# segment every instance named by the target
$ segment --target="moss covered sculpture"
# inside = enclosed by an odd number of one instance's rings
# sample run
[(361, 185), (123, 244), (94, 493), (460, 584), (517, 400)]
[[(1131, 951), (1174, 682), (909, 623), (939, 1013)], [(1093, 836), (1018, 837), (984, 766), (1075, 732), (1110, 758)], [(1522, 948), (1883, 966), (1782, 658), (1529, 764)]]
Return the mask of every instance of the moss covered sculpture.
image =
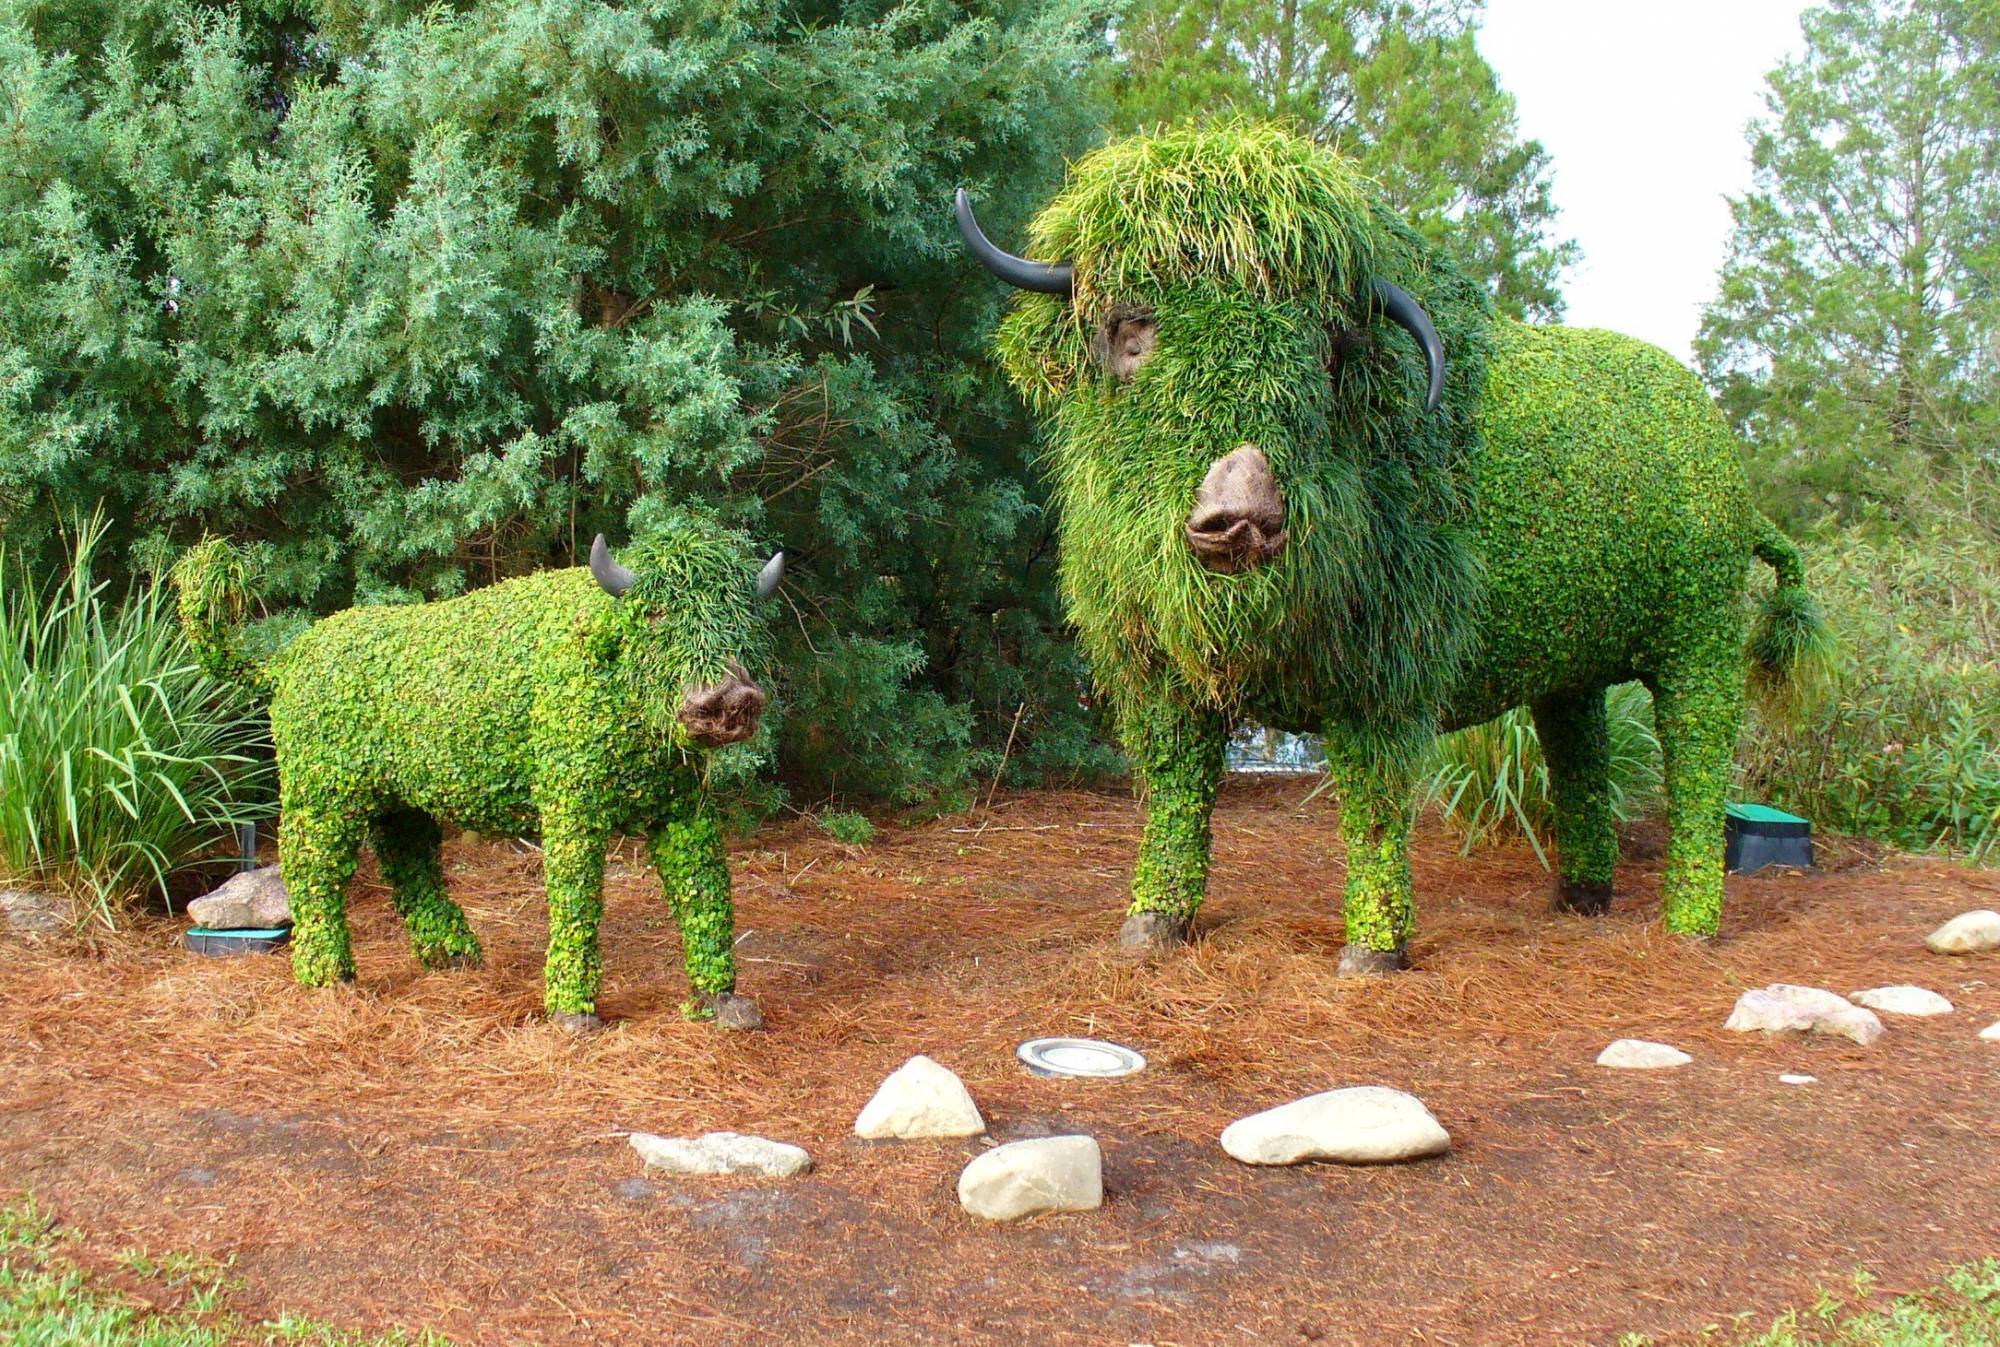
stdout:
[(1752, 509), (1738, 451), (1694, 376), (1658, 349), (1608, 332), (1522, 325), (1496, 317), (1482, 291), (1387, 208), (1378, 191), (1337, 154), (1274, 128), (1242, 125), (1127, 138), (1086, 156), (1031, 230), (1038, 263), (1002, 252), (985, 238), (962, 192), (958, 214), (970, 248), (1024, 294), (998, 336), (1005, 367), (1043, 420), (1063, 531), (1062, 578), (1071, 614), (1148, 790), (1148, 816), (1124, 939), (1132, 946), (1182, 939), (1207, 886), (1211, 810), (1229, 728), (1245, 719), (1324, 735), (1342, 798), (1347, 851), (1345, 972), (1399, 967), (1414, 921), (1407, 847), (1414, 766), (1434, 733), (1532, 706), (1556, 794), (1561, 904), (1591, 912), (1608, 904), (1617, 851), (1608, 791), (1604, 689), (1637, 677), (1655, 693), (1672, 838), (1663, 888), (1665, 924), (1679, 933), (1713, 933), (1722, 903), (1724, 798), (1745, 681), (1746, 572), (1753, 555), (1776, 567), (1779, 584), (1751, 650), (1774, 677), (1821, 636), (1796, 550)]
[(448, 897), (440, 857), (441, 823), (497, 835), (541, 838), (550, 923), (544, 998), (552, 1018), (570, 1029), (593, 1028), (601, 971), (598, 937), (606, 846), (614, 835), (644, 833), (681, 931), (694, 1013), (733, 1028), (759, 1024), (755, 1004), (735, 993), (731, 886), (716, 816), (704, 786), (708, 751), (752, 736), (766, 699), (745, 670), (762, 652), (754, 599), (777, 585), (779, 558), (754, 578), (743, 537), (683, 519), (618, 563), (598, 537), (589, 567), (544, 572), (436, 603), (350, 609), (317, 622), (261, 664), (245, 656), (238, 638), (242, 567), (229, 545), (213, 539), (196, 546), (175, 567), (182, 621), (205, 667), (252, 682), (268, 695), (280, 777), (280, 860), (294, 915), (293, 966), (299, 982), (315, 987), (354, 977), (344, 898), (362, 843), (372, 844), (419, 961), (432, 968), (479, 961), (480, 946), (463, 913)]

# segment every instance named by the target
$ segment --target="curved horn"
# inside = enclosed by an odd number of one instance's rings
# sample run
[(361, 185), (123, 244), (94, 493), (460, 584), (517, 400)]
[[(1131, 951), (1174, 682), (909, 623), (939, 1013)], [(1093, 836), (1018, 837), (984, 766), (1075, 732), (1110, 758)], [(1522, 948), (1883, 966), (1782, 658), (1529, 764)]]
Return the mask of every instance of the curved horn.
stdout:
[(758, 574), (756, 582), (757, 594), (760, 600), (768, 600), (775, 594), (783, 578), (784, 568), (784, 553), (780, 549), (767, 561)]
[(976, 219), (967, 190), (961, 186), (956, 192), (955, 213), (958, 226), (969, 250), (987, 269), (1012, 286), (1032, 292), (1067, 295), (1072, 291), (1073, 269), (1069, 262), (1045, 263), (1019, 257), (1002, 250), (988, 239)]
[(1428, 368), (1427, 413), (1434, 413), (1440, 404), (1445, 378), (1445, 355), (1441, 339), (1424, 309), (1410, 294), (1390, 282), (1377, 279), (1372, 282), (1373, 302), (1378, 311), (1407, 331), (1423, 352)]
[(589, 559), (589, 567), (593, 576), (602, 589), (615, 598), (621, 598), (637, 580), (635, 574), (617, 563), (612, 557), (603, 534), (599, 533), (592, 544)]

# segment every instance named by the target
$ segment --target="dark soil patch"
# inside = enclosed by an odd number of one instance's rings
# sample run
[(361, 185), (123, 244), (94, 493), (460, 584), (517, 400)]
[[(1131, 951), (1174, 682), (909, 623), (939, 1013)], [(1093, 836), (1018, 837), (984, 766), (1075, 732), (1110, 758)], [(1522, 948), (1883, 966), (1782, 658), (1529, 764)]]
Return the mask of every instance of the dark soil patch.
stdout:
[[(424, 974), (368, 870), (353, 896), (360, 985), (322, 994), (293, 987), (284, 959), (201, 961), (181, 952), (171, 922), (68, 946), (0, 944), (0, 1192), (29, 1189), (103, 1255), (129, 1244), (234, 1255), (254, 1312), (295, 1311), (362, 1326), (431, 1325), (466, 1343), (1610, 1343), (1626, 1330), (1682, 1338), (1740, 1311), (1768, 1314), (1863, 1266), (1897, 1289), (1930, 1280), (1942, 1264), (1999, 1253), (2000, 1052), (1975, 1034), (2000, 1016), (2000, 957), (1939, 959), (1919, 937), (1958, 910), (2000, 904), (2000, 876), (1835, 848), (1826, 871), (1732, 879), (1724, 939), (1698, 946), (1657, 933), (1657, 858), (1627, 864), (1609, 917), (1548, 916), (1549, 881), (1524, 846), (1460, 855), (1433, 827), (1419, 834), (1417, 970), (1383, 982), (1341, 983), (1337, 814), (1295, 782), (1241, 783), (1224, 792), (1213, 893), (1192, 947), (1170, 960), (1137, 965), (1114, 951), (1140, 811), (1124, 794), (1005, 795), (992, 810), (843, 847), (807, 825), (768, 830), (736, 849), (743, 981), (773, 1031), (734, 1037), (683, 1020), (677, 936), (629, 848), (609, 885), (605, 1034), (578, 1042), (538, 1021), (543, 920), (537, 856), (517, 845), (454, 841), (451, 878), (489, 952), (481, 971)], [(1106, 1150), (1107, 1205), (1101, 1212), (988, 1229), (957, 1210), (955, 1176), (981, 1142), (870, 1146), (851, 1137), (852, 1120), (881, 1077), (919, 1050), (958, 1069), (1001, 1138), (1089, 1130)], [(1311, 1091), (1362, 1082), (1415, 1090), (1455, 1136), (1449, 1157), (1400, 1168), (1251, 1170), (1226, 1158), (1214, 1138), (1232, 1117)], [(1777, 979), (1851, 989), (1911, 981), (1943, 991), (1960, 1011), (1937, 1021), (1896, 1020), (1876, 1048), (1723, 1034), (1736, 993)], [(642, 1177), (622, 1130), (684, 1134), (720, 1128), (759, 1132), (811, 1148), (815, 1173), (781, 1185)], [(1093, 1033), (1141, 1047), (1152, 1069), (1119, 1083), (1040, 1080), (1012, 1058), (1025, 1037)], [(1676, 1073), (1608, 1073), (1591, 1058), (1617, 1036), (1662, 1038), (1697, 1057)]]

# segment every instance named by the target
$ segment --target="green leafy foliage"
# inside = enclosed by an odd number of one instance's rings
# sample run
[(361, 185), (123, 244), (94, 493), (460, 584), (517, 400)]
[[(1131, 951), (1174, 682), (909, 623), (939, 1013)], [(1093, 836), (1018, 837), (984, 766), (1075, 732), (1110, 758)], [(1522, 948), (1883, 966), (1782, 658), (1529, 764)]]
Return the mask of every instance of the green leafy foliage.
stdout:
[(854, 811), (824, 810), (817, 817), (817, 821), (823, 830), (837, 841), (850, 846), (865, 846), (875, 839), (876, 830), (872, 822), (864, 815)]
[(1478, 6), (1453, 0), (1307, 0), (1277, 5), (1250, 0), (1141, 0), (1127, 9), (1116, 31), (1121, 59), (1110, 75), (1118, 132), (1146, 131), (1194, 116), (1228, 113), (1278, 120), (1349, 157), (1428, 241), (1445, 249), (1492, 294), (1500, 311), (1512, 316), (1561, 317), (1560, 275), (1581, 256), (1574, 242), (1556, 238), (1550, 156), (1538, 142), (1520, 138), (1514, 104), (1474, 42)]
[(576, 560), (594, 533), (643, 538), (663, 516), (698, 505), (791, 557), (780, 668), (844, 660), (835, 681), (881, 694), (853, 705), (798, 690), (777, 746), (784, 775), (808, 792), (870, 789), (836, 747), (883, 723), (909, 739), (898, 792), (962, 790), (1029, 700), (1010, 768), (1063, 772), (1092, 751), (1054, 588), (1050, 521), (1026, 469), (1027, 425), (981, 351), (1000, 303), (956, 248), (948, 202), (963, 181), (1003, 223), (1060, 179), (1062, 158), (1095, 138), (1099, 107), (1077, 91), (1104, 41), (1098, 0), (986, 0), (969, 6), (671, 0), (208, 4), (187, 0), (91, 0), (0, 11), (0, 125), (9, 167), (0, 184), (0, 532), (39, 558), (61, 518), (102, 501), (116, 523), (106, 558), (169, 556), (207, 532), (241, 541), (267, 605), (326, 613), (354, 604), (435, 598)]
[(56, 1225), (27, 1197), (0, 1206), (0, 1340), (51, 1347), (237, 1347), (241, 1344), (308, 1344), (312, 1347), (449, 1347), (448, 1339), (429, 1331), (409, 1334), (399, 1330), (378, 1334), (353, 1332), (289, 1313), (267, 1323), (249, 1319), (235, 1304), (243, 1287), (227, 1266), (197, 1254), (172, 1252), (156, 1257), (128, 1250), (117, 1261), (142, 1283), (142, 1295), (129, 1295), (82, 1269), (68, 1252), (81, 1234)]
[(1812, 1309), (1787, 1311), (1765, 1332), (1743, 1342), (1742, 1347), (2000, 1347), (2000, 1259), (1948, 1269), (1938, 1285), (1887, 1301), (1871, 1300), (1871, 1276), (1857, 1272), (1850, 1291), (1823, 1291)]
[(120, 909), (146, 894), (163, 894), (174, 876), (207, 860), (238, 826), (270, 817), (273, 787), (268, 734), (256, 700), (200, 668), (159, 585), (140, 581), (122, 599), (96, 574), (103, 526), (94, 521), (71, 533), (64, 573), (50, 575), (0, 553), (0, 868), (16, 880), (50, 884), (88, 899), (100, 920), (111, 925)]
[[(1716, 930), (1723, 892), (1722, 816), (1746, 673), (1743, 593), (1753, 555), (1779, 568), (1791, 633), (1765, 641), (1765, 654), (1785, 664), (1817, 638), (1796, 551), (1752, 510), (1738, 448), (1695, 378), (1663, 352), (1609, 332), (1528, 326), (1501, 317), (1450, 258), (1398, 220), (1380, 193), (1343, 157), (1275, 126), (1241, 123), (1126, 138), (1084, 157), (1030, 231), (1033, 254), (1073, 263), (1073, 295), (1024, 294), (998, 334), (1008, 372), (1048, 424), (1050, 470), (1066, 533), (1062, 587), (1094, 675), (1108, 693), (1151, 794), (1132, 911), (1166, 910), (1184, 927), (1206, 883), (1209, 812), (1223, 733), (1244, 718), (1291, 731), (1322, 729), (1348, 835), (1348, 941), (1381, 955), (1399, 951), (1414, 922), (1406, 844), (1412, 794), (1432, 731), (1476, 724), (1528, 704), (1542, 731), (1565, 881), (1591, 902), (1606, 898), (1617, 846), (1604, 688), (1639, 677), (1655, 692), (1671, 830), (1663, 909), (1669, 929), (1702, 935)], [(1262, 450), (1282, 494), (1287, 540), (1277, 557), (1247, 570), (1211, 570), (1186, 543), (1189, 515), (1209, 468), (1246, 443)], [(1449, 354), (1441, 406), (1426, 414), (1422, 355), (1366, 301), (1376, 280), (1402, 287), (1428, 311)], [(1108, 356), (1113, 335), (1139, 314), (1152, 342), (1141, 362), (1124, 369)]]
[[(1558, 813), (1534, 715), (1523, 706), (1486, 722), (1437, 737), (1420, 772), (1419, 808), (1435, 807), (1447, 826), (1459, 835), (1465, 849), (1499, 839), (1525, 838), (1546, 867), (1551, 863), (1544, 844), (1554, 833)], [(1662, 773), (1650, 695), (1640, 683), (1617, 684), (1606, 692), (1606, 801), (1614, 819), (1623, 821), (1646, 816), (1659, 802)]]
[[(285, 645), (255, 677), (266, 688), (281, 779), (281, 861), (294, 915), (293, 958), (297, 980), (312, 987), (354, 977), (344, 898), (362, 841), (372, 840), (419, 960), (430, 968), (479, 960), (479, 944), (445, 890), (439, 858), (440, 821), (494, 835), (541, 837), (551, 917), (544, 1000), (552, 1014), (592, 1015), (602, 972), (598, 935), (605, 850), (613, 835), (646, 833), (681, 930), (688, 972), (697, 996), (717, 997), (734, 989), (729, 878), (706, 778), (707, 753), (680, 718), (687, 695), (763, 665), (766, 641), (755, 600), (754, 565), (746, 536), (686, 515), (660, 520), (652, 538), (622, 556), (634, 579), (620, 598), (606, 592), (587, 568), (545, 571), (439, 602), (354, 608), (324, 619)], [(241, 606), (224, 579), (232, 562), (226, 550), (204, 543), (176, 567), (188, 634), (214, 668), (241, 665), (224, 613)]]
[(1797, 531), (1827, 513), (1921, 531), (1937, 504), (1971, 497), (1983, 503), (1981, 527), (1992, 533), (2000, 499), (1991, 446), (2000, 423), (2000, 293), (1994, 290), (1994, 220), (2000, 217), (2000, 8), (1990, 0), (1832, 0), (1803, 14), (1804, 52), (1770, 72), (1763, 116), (1750, 126), (1753, 189), (1731, 205), (1736, 226), (1717, 295), (1706, 311), (1698, 349), (1704, 370), (1732, 420), (1753, 446), (1753, 469), (1781, 522)]
[(1812, 694), (1755, 717), (1742, 754), (1745, 788), (1833, 831), (1875, 837), (1915, 850), (1938, 849), (1990, 862), (2000, 860), (2000, 546), (1946, 519), (1924, 537), (1870, 540), (1829, 523), (1814, 534), (1811, 587), (1824, 601), (1839, 638), (1835, 656)]

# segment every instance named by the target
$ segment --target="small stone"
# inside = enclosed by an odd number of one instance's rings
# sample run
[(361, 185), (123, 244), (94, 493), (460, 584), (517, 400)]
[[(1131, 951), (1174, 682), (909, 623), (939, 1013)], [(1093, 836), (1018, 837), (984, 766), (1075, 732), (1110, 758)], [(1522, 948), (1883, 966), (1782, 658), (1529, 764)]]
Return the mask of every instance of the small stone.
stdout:
[(1989, 910), (1974, 910), (1952, 918), (1925, 938), (1930, 950), (1941, 954), (1956, 955), (2000, 949), (2000, 912)]
[(1611, 1043), (1596, 1059), (1598, 1065), (1612, 1068), (1631, 1069), (1660, 1069), (1684, 1066), (1692, 1061), (1691, 1056), (1669, 1045), (1644, 1040), (1622, 1039)]
[(670, 1138), (636, 1132), (629, 1135), (630, 1142), (649, 1168), (672, 1173), (703, 1175), (751, 1174), (777, 1178), (791, 1177), (811, 1169), (811, 1159), (803, 1148), (756, 1136), (725, 1132), (712, 1132), (697, 1138)]
[(1983, 1030), (1979, 1034), (1980, 1039), (1987, 1041), (2000, 1042), (2000, 1021)]
[(197, 925), (213, 930), (265, 929), (289, 926), (292, 922), (288, 895), (278, 866), (273, 865), (236, 874), (208, 894), (189, 903), (187, 912)]
[(999, 1146), (976, 1157), (964, 1169), (957, 1184), (960, 1203), (969, 1214), (991, 1221), (1009, 1221), (1045, 1212), (1094, 1210), (1102, 1205), (1102, 1156), (1097, 1142), (1088, 1135), (1069, 1135), (1026, 1140)]
[(855, 1133), (866, 1139), (952, 1138), (977, 1135), (986, 1131), (985, 1121), (958, 1075), (926, 1055), (916, 1055), (886, 1078), (855, 1121)]
[(1923, 988), (1909, 985), (1897, 985), (1858, 991), (1851, 998), (1855, 1003), (1882, 1012), (1917, 1017), (1939, 1016), (1952, 1013), (1954, 1007), (1945, 997)]
[(51, 934), (61, 931), (69, 925), (62, 902), (52, 895), (36, 891), (13, 889), (0, 889), (0, 923), (17, 932), (30, 935)]
[(1783, 1073), (1778, 1078), (1781, 1082), (1791, 1085), (1803, 1085), (1817, 1082), (1817, 1077), (1808, 1074), (1794, 1073)]
[(1767, 988), (1743, 992), (1724, 1028), (1742, 1032), (1818, 1032), (1847, 1037), (1865, 1046), (1879, 1039), (1884, 1029), (1873, 1012), (1857, 1006), (1836, 994), (1820, 989), (1789, 984), (1773, 984)]
[(1285, 1165), (1310, 1160), (1327, 1160), (1352, 1164), (1393, 1163), (1442, 1153), (1450, 1148), (1450, 1137), (1419, 1099), (1405, 1092), (1368, 1085), (1315, 1094), (1238, 1120), (1223, 1131), (1220, 1144), (1233, 1158), (1248, 1164)]

